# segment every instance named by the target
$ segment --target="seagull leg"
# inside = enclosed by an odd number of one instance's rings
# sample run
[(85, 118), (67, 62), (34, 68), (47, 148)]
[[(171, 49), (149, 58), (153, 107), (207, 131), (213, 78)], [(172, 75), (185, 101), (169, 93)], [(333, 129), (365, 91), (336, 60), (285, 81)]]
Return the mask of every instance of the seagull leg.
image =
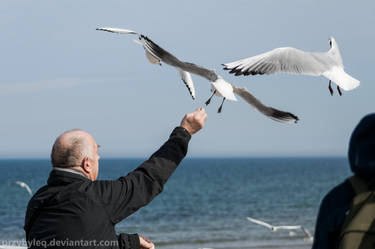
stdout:
[(223, 104), (225, 100), (225, 97), (224, 97), (222, 102), (218, 110), (218, 113), (221, 113)]
[(333, 90), (331, 84), (331, 80), (329, 80), (329, 88), (328, 86), (331, 96), (333, 96)]
[(342, 96), (342, 93), (339, 86), (337, 86), (337, 89), (340, 96)]
[(213, 96), (215, 95), (216, 91), (216, 89), (211, 96), (205, 103), (206, 107), (209, 103), (210, 105), (210, 102)]

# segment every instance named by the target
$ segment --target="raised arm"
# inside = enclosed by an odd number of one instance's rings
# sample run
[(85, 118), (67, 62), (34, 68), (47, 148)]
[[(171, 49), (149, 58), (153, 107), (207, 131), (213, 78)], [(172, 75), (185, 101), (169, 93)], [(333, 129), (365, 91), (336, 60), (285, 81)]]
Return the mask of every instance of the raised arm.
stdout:
[(166, 142), (146, 161), (141, 164), (138, 168), (131, 172), (126, 176), (121, 177), (117, 180), (113, 181), (99, 181), (93, 182), (93, 186), (98, 194), (101, 198), (105, 208), (113, 223), (117, 223), (133, 213), (141, 207), (146, 205), (158, 194), (163, 190), (164, 185), (187, 153), (188, 143), (192, 135), (201, 129), (204, 125), (207, 115), (204, 109), (200, 108), (193, 112), (185, 115), (179, 127), (175, 128)]

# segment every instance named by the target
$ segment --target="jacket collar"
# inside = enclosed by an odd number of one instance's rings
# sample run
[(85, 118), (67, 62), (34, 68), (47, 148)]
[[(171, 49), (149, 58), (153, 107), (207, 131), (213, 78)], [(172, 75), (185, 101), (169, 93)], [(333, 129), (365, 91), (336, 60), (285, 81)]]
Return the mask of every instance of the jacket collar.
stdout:
[(47, 184), (50, 185), (54, 186), (65, 185), (79, 181), (90, 181), (89, 179), (82, 175), (77, 172), (70, 172), (63, 170), (65, 171), (59, 170), (54, 170), (56, 169), (52, 170), (48, 179)]
[(54, 167), (53, 170), (63, 171), (77, 174), (81, 175), (85, 177), (87, 177), (81, 172), (77, 171), (70, 168), (66, 168)]

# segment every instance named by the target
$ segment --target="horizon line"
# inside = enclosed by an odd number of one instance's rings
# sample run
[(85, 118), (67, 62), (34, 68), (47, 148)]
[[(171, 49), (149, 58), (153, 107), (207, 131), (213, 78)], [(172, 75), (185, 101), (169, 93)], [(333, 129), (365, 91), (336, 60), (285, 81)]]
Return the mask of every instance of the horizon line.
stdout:
[[(261, 158), (314, 158), (345, 158), (348, 156), (346, 155), (273, 155), (269, 156), (261, 155), (251, 155), (247, 156), (198, 156), (192, 157), (188, 156), (183, 159), (216, 159), (214, 158), (223, 159), (240, 159)], [(3, 160), (50, 160), (50, 158), (48, 157), (0, 157), (0, 161)], [(114, 159), (147, 159), (150, 157), (119, 157), (113, 156), (115, 157), (101, 157), (100, 161), (101, 160)]]

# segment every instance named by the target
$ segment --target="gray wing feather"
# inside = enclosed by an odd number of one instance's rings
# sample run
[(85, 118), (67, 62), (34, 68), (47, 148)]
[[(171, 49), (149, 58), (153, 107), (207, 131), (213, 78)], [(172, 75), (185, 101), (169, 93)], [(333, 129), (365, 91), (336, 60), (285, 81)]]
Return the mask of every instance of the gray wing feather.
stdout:
[(225, 70), (230, 70), (230, 73), (237, 75), (235, 76), (241, 75), (272, 74), (281, 72), (316, 76), (320, 75), (337, 64), (327, 53), (314, 53), (306, 52), (293, 48), (288, 47), (284, 48), (278, 48), (268, 52), (252, 57), (240, 60), (225, 64), (223, 64)]
[(173, 55), (162, 48), (145, 36), (141, 35), (141, 39), (143, 39), (145, 47), (148, 50), (154, 55), (159, 58), (165, 63), (183, 70), (200, 76), (205, 78), (210, 81), (216, 81), (218, 77), (214, 70), (207, 69), (205, 68), (192, 63), (187, 62), (183, 62)]
[(298, 117), (291, 113), (278, 110), (274, 108), (263, 105), (260, 101), (256, 98), (245, 88), (238, 88), (236, 87), (232, 84), (233, 89), (234, 93), (241, 97), (242, 98), (248, 103), (255, 108), (260, 112), (266, 116), (276, 121), (281, 122), (292, 122), (296, 123), (299, 119)]
[(96, 28), (96, 30), (102, 31), (113, 32), (111, 33), (127, 34), (131, 34), (140, 35), (136, 32), (131, 30), (118, 28), (102, 27), (100, 28)]

